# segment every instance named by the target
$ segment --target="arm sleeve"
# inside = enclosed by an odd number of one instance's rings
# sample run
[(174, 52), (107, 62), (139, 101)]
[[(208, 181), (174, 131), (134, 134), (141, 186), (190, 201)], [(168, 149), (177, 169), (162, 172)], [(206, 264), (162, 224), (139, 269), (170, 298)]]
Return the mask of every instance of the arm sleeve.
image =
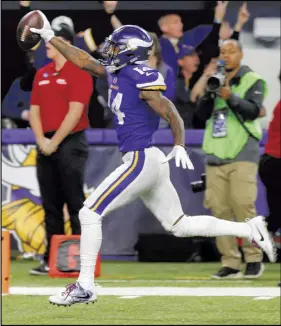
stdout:
[[(111, 23), (111, 18), (113, 14), (109, 14), (104, 10), (100, 10), (99, 15), (99, 20), (93, 20), (93, 22), (91, 26), (90, 27), (92, 36), (97, 46), (104, 42), (105, 38), (109, 36), (114, 30), (114, 29)], [(100, 23), (102, 20), (102, 29)]]
[(167, 87), (166, 91), (162, 94), (170, 100), (172, 101), (175, 99), (176, 91), (176, 79), (174, 73), (172, 69), (169, 69), (167, 72), (166, 78), (165, 79), (165, 83)]
[(212, 96), (213, 94), (206, 93), (204, 96), (199, 99), (197, 105), (197, 109), (195, 113), (196, 119), (196, 120), (201, 121), (207, 121), (211, 116), (213, 111), (214, 105), (214, 97)]
[(233, 31), (233, 32), (230, 38), (238, 41), (240, 36), (240, 32), (236, 31)]
[(82, 70), (78, 70), (73, 76), (72, 83), (71, 81), (69, 92), (69, 102), (78, 102), (84, 104), (86, 107), (88, 104), (93, 91), (93, 80), (89, 73), (86, 72)]
[(38, 84), (39, 79), (39, 75), (38, 72), (37, 72), (33, 81), (32, 91), (31, 92), (30, 104), (33, 105), (40, 105), (40, 90)]
[(263, 82), (259, 80), (248, 90), (244, 99), (242, 99), (238, 96), (234, 94), (232, 94), (230, 99), (227, 102), (229, 107), (234, 111), (240, 114), (244, 120), (254, 120), (258, 117), (260, 113), (260, 109), (263, 107), (264, 93), (265, 92)]
[(190, 87), (192, 88), (196, 83), (202, 75), (205, 68), (207, 64), (209, 64), (210, 60), (219, 56), (219, 33), (221, 25), (222, 24), (218, 23), (214, 22), (213, 25), (211, 32), (209, 34), (204, 40), (197, 48), (199, 52), (200, 62), (199, 66), (197, 70), (193, 75), (190, 81)]
[(208, 63), (209, 62), (211, 58), (218, 56), (219, 52), (219, 33), (221, 25), (220, 23), (213, 22), (212, 30), (209, 34), (202, 42), (198, 47), (198, 48), (204, 55), (204, 65)]
[(211, 30), (207, 37), (206, 37), (200, 45), (201, 50), (203, 46), (203, 48), (207, 48), (210, 44), (214, 44), (218, 46), (219, 39), (219, 35), (221, 24), (216, 22), (213, 22), (213, 25)]
[(27, 91), (28, 92), (32, 90), (32, 87), (33, 83), (36, 73), (36, 68), (31, 64), (29, 64), (27, 70), (23, 76), (20, 80), (20, 87), (23, 91)]

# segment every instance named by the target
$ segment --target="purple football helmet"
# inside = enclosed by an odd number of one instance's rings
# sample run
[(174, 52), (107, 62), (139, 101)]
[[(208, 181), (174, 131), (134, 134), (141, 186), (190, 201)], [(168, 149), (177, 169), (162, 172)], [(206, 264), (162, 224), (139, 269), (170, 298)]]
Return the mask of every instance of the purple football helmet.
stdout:
[(103, 66), (104, 65), (109, 72), (113, 72), (127, 65), (132, 64), (140, 64), (147, 60), (150, 54), (153, 45), (153, 41), (149, 34), (142, 28), (138, 26), (134, 25), (124, 25), (117, 29), (106, 39), (103, 47), (101, 53), (104, 59), (99, 60)]

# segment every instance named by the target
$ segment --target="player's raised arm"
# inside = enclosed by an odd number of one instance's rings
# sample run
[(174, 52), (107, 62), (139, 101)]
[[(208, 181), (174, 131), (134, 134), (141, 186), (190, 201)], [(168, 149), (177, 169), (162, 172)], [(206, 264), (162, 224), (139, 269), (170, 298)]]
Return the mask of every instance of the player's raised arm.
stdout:
[(44, 23), (41, 29), (30, 28), (30, 31), (34, 33), (40, 34), (41, 38), (45, 40), (46, 42), (50, 42), (65, 58), (80, 68), (86, 70), (90, 73), (98, 77), (106, 77), (105, 69), (100, 63), (86, 52), (54, 36), (54, 33), (49, 22), (46, 17), (42, 12), (38, 10), (42, 18)]
[(175, 158), (175, 162), (177, 167), (182, 166), (183, 168), (194, 169), (192, 162), (191, 162), (185, 149), (185, 132), (184, 125), (183, 121), (175, 107), (173, 103), (163, 95), (160, 91), (142, 90), (140, 93), (140, 98), (146, 101), (150, 107), (169, 123), (172, 132), (174, 137), (174, 146), (173, 150), (169, 153), (167, 157), (163, 162), (164, 164), (173, 158)]
[(104, 77), (106, 76), (105, 72), (105, 68), (99, 63), (99, 61), (94, 58), (86, 52), (85, 51), (74, 46), (68, 43), (61, 39), (54, 36), (54, 37), (51, 38), (49, 42), (68, 60), (80, 68), (86, 70), (90, 73), (98, 77)]

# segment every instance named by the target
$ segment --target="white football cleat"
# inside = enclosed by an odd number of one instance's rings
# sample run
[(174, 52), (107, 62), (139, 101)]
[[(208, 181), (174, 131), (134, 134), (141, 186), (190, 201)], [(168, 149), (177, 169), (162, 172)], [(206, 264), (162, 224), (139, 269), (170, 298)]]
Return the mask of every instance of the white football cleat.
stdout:
[(273, 240), (268, 231), (264, 216), (258, 216), (251, 219), (247, 219), (246, 221), (251, 228), (252, 229), (252, 233), (250, 237), (250, 240), (252, 240), (267, 254), (269, 261), (273, 263), (276, 262), (277, 257), (276, 254), (276, 248), (274, 247)]
[(77, 282), (78, 283), (70, 284), (66, 287), (65, 291), (60, 294), (54, 296), (50, 296), (48, 301), (52, 304), (60, 306), (70, 306), (77, 303), (93, 303), (98, 300), (97, 299), (97, 295), (91, 291), (83, 289), (79, 283)]

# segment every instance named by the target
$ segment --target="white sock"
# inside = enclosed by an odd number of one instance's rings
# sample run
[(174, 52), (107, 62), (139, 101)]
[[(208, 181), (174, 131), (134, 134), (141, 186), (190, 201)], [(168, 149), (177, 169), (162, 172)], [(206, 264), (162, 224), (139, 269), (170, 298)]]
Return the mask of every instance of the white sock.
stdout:
[(233, 236), (246, 238), (248, 239), (251, 235), (252, 231), (250, 226), (244, 222), (233, 222), (216, 218), (212, 216), (206, 216), (202, 215), (196, 216), (188, 216), (184, 215), (171, 229), (171, 231), (175, 236), (180, 237), (205, 236), (205, 237), (228, 236)]
[(93, 291), (94, 285), (94, 273), (97, 257), (101, 246), (102, 238), (102, 225), (101, 223), (102, 217), (96, 213), (84, 206), (79, 212), (79, 217), (81, 225), (80, 255), (80, 259), (81, 267), (79, 276), (78, 281), (83, 288), (87, 290)]

